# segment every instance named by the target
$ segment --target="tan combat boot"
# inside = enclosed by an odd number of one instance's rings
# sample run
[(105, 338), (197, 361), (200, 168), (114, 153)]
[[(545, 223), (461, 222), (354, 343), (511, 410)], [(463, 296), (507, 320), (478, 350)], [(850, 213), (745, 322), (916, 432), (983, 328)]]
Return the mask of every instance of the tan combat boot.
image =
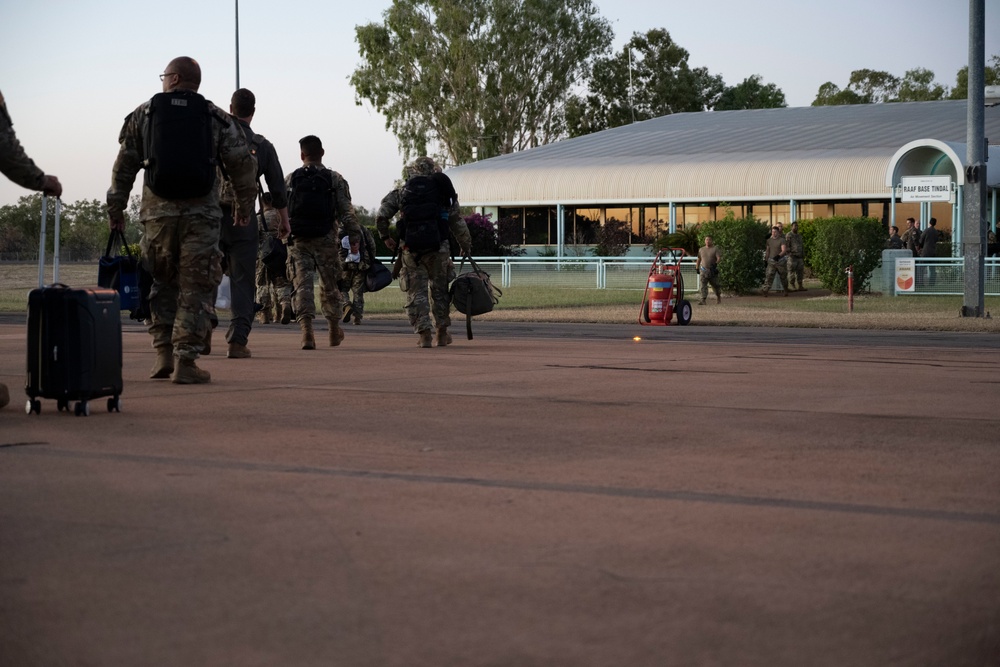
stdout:
[(437, 327), (437, 347), (443, 347), (452, 344), (453, 341), (451, 336), (448, 332), (446, 327)]
[(257, 315), (257, 319), (258, 323), (262, 324), (266, 324), (274, 322), (272, 315), (272, 310), (269, 306), (260, 311)]
[(427, 330), (423, 330), (419, 332), (418, 347), (425, 348), (432, 348), (432, 333), (429, 329)]
[(292, 309), (290, 304), (285, 304), (281, 306), (280, 323), (284, 325), (288, 324), (292, 319)]
[(312, 319), (304, 317), (299, 322), (302, 333), (302, 342), (301, 349), (306, 350), (315, 350), (315, 341), (312, 323)]
[(176, 384), (201, 384), (210, 382), (210, 373), (206, 370), (198, 368), (193, 359), (177, 359), (175, 368), (171, 377), (172, 382)]
[(201, 352), (202, 355), (207, 355), (211, 354), (212, 346), (212, 336), (214, 329), (210, 326), (208, 331), (203, 342), (203, 349)]
[(329, 327), (329, 345), (333, 347), (339, 346), (345, 337), (339, 321), (335, 319), (328, 319)]
[(156, 349), (157, 357), (149, 377), (152, 379), (165, 379), (170, 378), (174, 370), (173, 347), (161, 347)]
[(234, 359), (238, 359), (251, 358), (251, 352), (246, 345), (237, 343), (230, 343), (228, 347), (227, 358)]

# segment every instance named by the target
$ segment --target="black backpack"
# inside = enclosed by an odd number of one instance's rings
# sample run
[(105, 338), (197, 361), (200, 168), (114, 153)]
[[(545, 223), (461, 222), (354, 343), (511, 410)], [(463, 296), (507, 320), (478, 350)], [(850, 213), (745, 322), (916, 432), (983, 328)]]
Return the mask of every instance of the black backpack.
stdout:
[(154, 194), (165, 199), (188, 199), (204, 197), (211, 192), (216, 180), (216, 163), (213, 136), (213, 116), (204, 97), (192, 92), (169, 92), (154, 95), (147, 110), (144, 149), (145, 184)]
[(292, 175), (288, 192), (288, 210), (292, 235), (309, 238), (326, 236), (333, 228), (333, 220), (335, 216), (333, 197), (333, 180), (331, 171), (320, 167), (311, 166), (298, 168)]
[(446, 223), (442, 216), (443, 208), (441, 203), (440, 190), (432, 176), (419, 175), (410, 178), (404, 186), (402, 196), (402, 211), (400, 235), (405, 245), (410, 251), (417, 252), (435, 251), (439, 249), (443, 239), (447, 237), (447, 229), (442, 229)]

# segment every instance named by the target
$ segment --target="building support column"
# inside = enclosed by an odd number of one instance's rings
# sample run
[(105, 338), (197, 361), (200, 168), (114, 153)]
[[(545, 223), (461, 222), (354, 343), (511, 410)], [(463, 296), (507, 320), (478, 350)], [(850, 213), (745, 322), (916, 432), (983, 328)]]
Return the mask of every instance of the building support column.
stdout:
[(672, 234), (676, 232), (676, 207), (675, 203), (671, 202), (669, 204), (669, 233)]
[(556, 211), (557, 223), (556, 227), (557, 233), (557, 257), (563, 257), (565, 246), (565, 207), (561, 204), (557, 204)]

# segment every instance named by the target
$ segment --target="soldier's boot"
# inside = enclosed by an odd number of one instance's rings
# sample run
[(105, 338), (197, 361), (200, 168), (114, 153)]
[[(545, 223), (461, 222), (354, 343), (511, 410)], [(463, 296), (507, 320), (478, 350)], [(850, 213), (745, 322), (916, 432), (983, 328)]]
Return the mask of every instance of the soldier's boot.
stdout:
[(234, 359), (238, 359), (251, 358), (251, 352), (245, 344), (233, 343), (229, 343), (227, 354), (227, 358)]
[(177, 358), (175, 368), (171, 377), (172, 382), (176, 384), (202, 384), (210, 382), (210, 373), (206, 370), (197, 367), (193, 359), (185, 359)]
[(9, 391), (6, 384), (0, 383), (0, 408), (2, 408), (8, 404), (10, 400), (10, 396)]
[(332, 347), (339, 346), (345, 337), (344, 333), (340, 325), (339, 319), (328, 319), (329, 327), (329, 345)]
[(274, 321), (272, 315), (272, 310), (269, 306), (258, 313), (256, 318), (259, 323), (264, 324), (272, 323)]
[(717, 304), (721, 304), (721, 296), (720, 294), (716, 294), (716, 300)]
[(152, 379), (166, 379), (171, 377), (175, 366), (172, 346), (162, 347), (156, 349), (157, 356), (149, 376)]
[(706, 300), (707, 299), (703, 298), (697, 303), (700, 305), (706, 305)]
[(428, 329), (418, 332), (419, 338), (417, 345), (421, 348), (432, 348), (432, 331)]
[(302, 318), (299, 322), (302, 333), (301, 349), (306, 350), (313, 350), (316, 348), (313, 327), (311, 318)]
[(281, 306), (281, 311), (280, 320), (281, 324), (286, 325), (292, 320), (292, 310), (291, 305), (286, 303)]
[(362, 316), (358, 315), (354, 316), (353, 324), (356, 325), (360, 325), (362, 321)]
[(437, 338), (436, 342), (438, 347), (443, 347), (452, 344), (453, 341), (451, 336), (448, 332), (446, 327), (437, 327)]

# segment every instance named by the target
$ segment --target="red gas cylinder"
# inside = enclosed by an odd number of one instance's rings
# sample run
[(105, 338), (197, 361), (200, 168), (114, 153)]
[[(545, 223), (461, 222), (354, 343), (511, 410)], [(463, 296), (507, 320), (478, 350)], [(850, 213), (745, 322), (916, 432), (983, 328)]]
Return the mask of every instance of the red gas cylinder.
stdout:
[(648, 319), (654, 323), (665, 324), (670, 322), (673, 314), (674, 305), (673, 298), (674, 282), (675, 278), (673, 270), (666, 270), (661, 273), (650, 274), (647, 288), (648, 292)]

